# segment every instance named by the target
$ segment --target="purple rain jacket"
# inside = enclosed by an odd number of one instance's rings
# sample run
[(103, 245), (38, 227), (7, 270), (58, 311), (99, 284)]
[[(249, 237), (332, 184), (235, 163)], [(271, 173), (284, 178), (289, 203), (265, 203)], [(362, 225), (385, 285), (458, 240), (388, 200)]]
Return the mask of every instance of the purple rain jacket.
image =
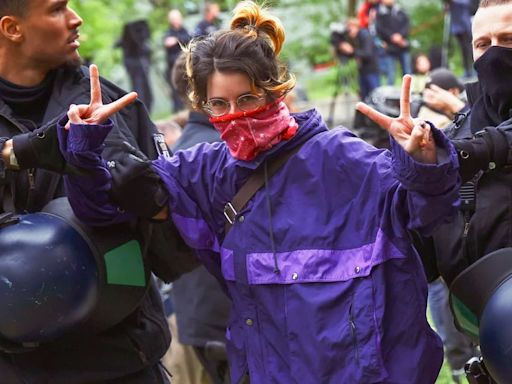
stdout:
[[(248, 371), (251, 384), (386, 383), (434, 383), (443, 360), (442, 343), (426, 321), (426, 282), (420, 261), (409, 240), (408, 228), (428, 233), (457, 209), (459, 184), (457, 156), (449, 141), (438, 130), (432, 130), (441, 156), (437, 166), (417, 163), (393, 140), (391, 152), (374, 148), (344, 129), (328, 130), (317, 111), (311, 111), (294, 115), (300, 127), (295, 137), (278, 145), (249, 162), (233, 159), (224, 143), (202, 144), (176, 154), (170, 159), (160, 158), (152, 162), (169, 191), (169, 205), (173, 221), (207, 267), (226, 287), (233, 302), (227, 340), (232, 382), (237, 384)], [(69, 162), (99, 170), (97, 179), (67, 177), (68, 195), (78, 216), (94, 225), (123, 220), (117, 208), (103, 196), (109, 185), (108, 170), (98, 166), (101, 140), (105, 132), (90, 126), (86, 129), (72, 129), (62, 149)], [(274, 153), (304, 144), (252, 199), (238, 216), (238, 220), (225, 238), (223, 209), (255, 168)]]

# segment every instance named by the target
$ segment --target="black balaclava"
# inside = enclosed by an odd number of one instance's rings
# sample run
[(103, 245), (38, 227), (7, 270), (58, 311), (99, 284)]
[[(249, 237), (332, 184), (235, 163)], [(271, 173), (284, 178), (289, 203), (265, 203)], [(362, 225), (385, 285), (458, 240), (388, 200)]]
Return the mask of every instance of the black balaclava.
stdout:
[(492, 46), (474, 63), (474, 67), (478, 74), (479, 83), (483, 94), (476, 100), (472, 108), (471, 117), (471, 129), (473, 133), (483, 129), (487, 126), (496, 126), (511, 117), (512, 107), (512, 48), (507, 48), (499, 46)]

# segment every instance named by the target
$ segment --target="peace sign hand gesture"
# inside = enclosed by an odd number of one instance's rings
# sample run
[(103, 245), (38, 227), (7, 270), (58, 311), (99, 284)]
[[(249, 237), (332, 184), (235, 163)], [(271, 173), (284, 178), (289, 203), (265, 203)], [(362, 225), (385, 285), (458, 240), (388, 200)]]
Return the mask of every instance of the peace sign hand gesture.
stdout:
[(119, 99), (108, 104), (103, 105), (101, 94), (101, 87), (99, 79), (99, 72), (97, 66), (93, 64), (90, 67), (90, 79), (91, 97), (89, 105), (70, 105), (69, 109), (67, 113), (69, 121), (65, 128), (69, 130), (69, 123), (78, 124), (102, 124), (112, 115), (125, 107), (135, 101), (137, 94), (136, 92), (130, 92)]
[(415, 120), (411, 117), (410, 108), (410, 90), (412, 77), (406, 74), (403, 79), (400, 103), (400, 115), (396, 118), (389, 117), (377, 111), (366, 104), (361, 102), (356, 105), (357, 110), (365, 115), (388, 132), (405, 151), (418, 162), (434, 164), (437, 162), (436, 146), (431, 133), (430, 125), (421, 120)]

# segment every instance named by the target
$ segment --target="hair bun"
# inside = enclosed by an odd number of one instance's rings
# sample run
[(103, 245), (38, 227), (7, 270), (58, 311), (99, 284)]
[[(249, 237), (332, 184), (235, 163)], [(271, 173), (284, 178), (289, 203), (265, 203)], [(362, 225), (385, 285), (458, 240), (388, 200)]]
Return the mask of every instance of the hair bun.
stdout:
[(253, 1), (242, 1), (234, 10), (234, 15), (231, 21), (230, 29), (234, 30), (238, 29), (243, 31), (249, 35), (255, 38), (262, 34), (267, 38), (273, 49), (276, 55), (280, 54), (285, 38), (284, 28), (280, 20), (276, 17), (268, 13), (266, 8), (261, 7)]

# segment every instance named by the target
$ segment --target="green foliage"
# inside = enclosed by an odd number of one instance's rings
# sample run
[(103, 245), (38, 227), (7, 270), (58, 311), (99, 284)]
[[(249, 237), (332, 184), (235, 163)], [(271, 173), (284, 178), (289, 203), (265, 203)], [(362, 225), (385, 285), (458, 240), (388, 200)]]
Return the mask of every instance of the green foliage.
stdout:
[(337, 90), (339, 95), (344, 94), (357, 94), (358, 88), (357, 70), (355, 60), (350, 60), (349, 62), (343, 65), (336, 63), (336, 65), (324, 70), (316, 72), (310, 75), (304, 85), (307, 90), (307, 93), (310, 100), (315, 101), (330, 99)]
[(332, 59), (330, 47), (330, 32), (329, 25), (333, 22), (338, 22), (345, 17), (343, 3), (338, 0), (325, 0), (320, 3), (316, 1), (281, 1), (277, 12), (284, 24), (287, 32), (287, 41), (283, 50), (283, 58), (290, 62), (297, 60), (305, 60), (311, 66), (329, 61)]
[(113, 2), (105, 0), (72, 0), (71, 7), (84, 19), (84, 23), (80, 30), (81, 37), (80, 39), (81, 43), (80, 52), (82, 57), (97, 63), (100, 67), (102, 74), (110, 72), (113, 66), (120, 61), (120, 51), (113, 48), (122, 30), (123, 21), (128, 18), (129, 11), (133, 8), (133, 4), (135, 0), (119, 1)]
[(282, 59), (294, 66), (296, 61), (304, 61), (311, 67), (317, 64), (328, 62), (333, 59), (330, 42), (330, 24), (334, 22), (339, 22), (347, 19), (346, 10), (346, 0), (268, 0), (259, 2), (270, 6), (274, 9), (272, 11), (280, 18), (284, 25), (286, 32), (286, 42), (283, 48)]
[[(190, 21), (190, 14), (194, 20), (199, 20), (203, 2), (188, 0), (121, 0), (117, 1), (103, 0), (71, 0), (70, 5), (85, 20), (81, 29), (81, 45), (80, 52), (83, 57), (99, 65), (102, 75), (117, 78), (122, 57), (121, 50), (114, 47), (121, 34), (123, 26), (126, 22), (144, 18), (148, 20), (152, 34), (152, 44), (154, 53), (154, 62), (163, 59), (161, 38), (167, 26), (167, 12), (174, 7), (180, 9), (185, 17), (185, 21)], [(329, 24), (344, 18), (345, 0), (325, 0), (320, 3), (314, 0), (272, 0), (265, 3), (275, 8), (275, 12), (282, 19), (287, 31), (287, 41), (283, 50), (283, 59), (289, 61), (293, 67), (296, 62), (304, 62), (308, 67), (320, 63), (326, 62), (332, 59), (329, 40)], [(224, 0), (219, 2), (225, 12), (230, 11), (239, 2), (235, 0)], [(225, 25), (230, 13), (224, 15)]]
[[(70, 4), (84, 20), (84, 24), (81, 28), (81, 55), (99, 65), (102, 74), (116, 82), (126, 85), (126, 77), (121, 65), (122, 54), (120, 49), (114, 47), (121, 34), (123, 26), (126, 22), (144, 18), (148, 20), (152, 34), (153, 61), (157, 70), (161, 71), (165, 65), (162, 43), (162, 37), (167, 27), (167, 12), (174, 7), (180, 9), (185, 17), (185, 25), (190, 28), (200, 19), (203, 1), (192, 0), (71, 0)], [(283, 49), (282, 58), (289, 63), (291, 70), (302, 79), (312, 78), (311, 86), (320, 93), (331, 93), (332, 71), (324, 82), (322, 74), (312, 75), (312, 68), (317, 64), (333, 61), (330, 42), (330, 24), (334, 22), (344, 22), (348, 17), (347, 11), (349, 4), (349, 0), (268, 0), (264, 2), (273, 7), (273, 12), (283, 21), (287, 34), (287, 39)], [(412, 28), (413, 52), (421, 51), (427, 52), (432, 45), (442, 45), (443, 26), (442, 9), (441, 2), (424, 2), (418, 1), (402, 3), (410, 14)], [(232, 9), (239, 0), (223, 0), (219, 2), (224, 13), (223, 18), (226, 27)], [(453, 43), (450, 58), (458, 73), (459, 54)]]
[[(84, 20), (84, 25), (80, 28), (81, 38), (80, 54), (85, 58), (99, 64), (102, 74), (108, 76), (121, 61), (121, 50), (114, 47), (121, 35), (124, 23), (140, 19), (147, 19), (155, 39), (161, 35), (167, 26), (166, 16), (168, 11), (173, 8), (177, 8), (186, 14), (188, 10), (185, 1), (167, 0), (124, 0), (120, 1), (100, 0), (71, 0), (70, 5)], [(199, 7), (195, 6), (189, 10), (197, 13)], [(161, 42), (154, 41), (155, 46)]]
[(413, 52), (423, 52), (427, 53), (432, 46), (441, 46), (443, 38), (443, 11), (441, 2), (423, 2), (409, 10), (411, 26), (411, 33), (410, 37), (413, 42)]
[[(413, 27), (411, 30), (411, 39), (413, 43), (413, 53), (423, 52), (428, 53), (430, 48), (435, 46), (441, 48), (443, 43), (444, 14), (441, 2), (434, 2), (430, 3), (421, 3), (415, 6), (410, 9), (411, 24)], [(448, 57), (449, 67), (459, 76), (463, 74), (463, 68), (460, 50), (458, 42), (452, 36), (449, 45), (449, 55)]]

